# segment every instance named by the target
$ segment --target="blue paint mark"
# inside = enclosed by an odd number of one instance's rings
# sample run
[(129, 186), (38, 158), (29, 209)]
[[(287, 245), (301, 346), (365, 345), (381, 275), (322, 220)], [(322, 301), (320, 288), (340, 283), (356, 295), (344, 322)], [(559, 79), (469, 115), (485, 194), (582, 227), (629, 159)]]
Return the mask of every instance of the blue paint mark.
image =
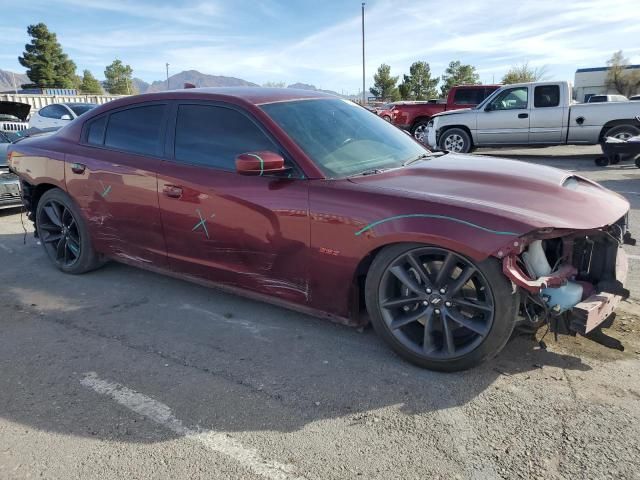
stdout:
[(196, 231), (198, 228), (202, 227), (204, 231), (207, 238), (208, 239), (210, 238), (206, 224), (206, 219), (202, 217), (202, 215), (199, 209), (196, 209), (196, 213), (197, 212), (200, 219), (200, 221), (193, 227), (192, 231)]
[(260, 172), (259, 176), (262, 176), (264, 172), (264, 161), (260, 156), (256, 154), (248, 153), (247, 155), (251, 156), (258, 159), (260, 162)]
[(77, 255), (79, 251), (79, 249), (71, 244), (69, 243), (67, 243), (68, 248)]
[(513, 236), (519, 236), (520, 234), (514, 232), (493, 230), (476, 224), (453, 217), (443, 215), (431, 214), (407, 214), (403, 215), (399, 215), (385, 218), (369, 224), (355, 233), (356, 237), (380, 224), (395, 220), (406, 218), (424, 218), (448, 220), (475, 228), (484, 231), (498, 235)]
[(104, 190), (101, 195), (103, 198), (107, 198), (106, 197), (110, 192), (112, 187), (109, 184)]

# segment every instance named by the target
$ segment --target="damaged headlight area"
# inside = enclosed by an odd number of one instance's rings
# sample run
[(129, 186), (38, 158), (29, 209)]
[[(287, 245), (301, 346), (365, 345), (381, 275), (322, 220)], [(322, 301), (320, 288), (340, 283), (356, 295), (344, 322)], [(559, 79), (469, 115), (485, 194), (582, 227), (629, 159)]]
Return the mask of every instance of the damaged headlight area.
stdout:
[(520, 314), (524, 323), (536, 328), (546, 323), (554, 334), (582, 335), (607, 347), (621, 350), (625, 349), (619, 341), (605, 334), (602, 329), (610, 326), (615, 318), (615, 310), (621, 301), (629, 297), (629, 291), (623, 286), (627, 276), (628, 264), (622, 244), (636, 244), (628, 231), (628, 217), (624, 216), (612, 225), (599, 229), (584, 231), (561, 231), (550, 229), (535, 232), (515, 242), (509, 248), (497, 253), (503, 258), (503, 272), (521, 292)]

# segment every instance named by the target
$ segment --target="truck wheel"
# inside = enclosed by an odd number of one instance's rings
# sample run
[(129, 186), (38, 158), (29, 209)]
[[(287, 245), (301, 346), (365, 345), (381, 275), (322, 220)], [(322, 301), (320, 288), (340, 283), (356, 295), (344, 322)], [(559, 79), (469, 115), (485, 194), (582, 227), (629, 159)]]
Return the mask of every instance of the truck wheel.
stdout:
[(619, 125), (621, 126), (616, 126), (610, 129), (606, 132), (605, 137), (613, 137), (620, 140), (627, 140), (634, 136), (640, 135), (640, 129), (632, 125)]
[(430, 120), (420, 120), (413, 126), (411, 132), (414, 138), (425, 145), (427, 140), (426, 135), (426, 128)]
[(457, 128), (452, 128), (445, 131), (441, 136), (439, 142), (439, 149), (456, 153), (469, 153), (472, 149), (472, 142), (470, 136), (465, 130)]

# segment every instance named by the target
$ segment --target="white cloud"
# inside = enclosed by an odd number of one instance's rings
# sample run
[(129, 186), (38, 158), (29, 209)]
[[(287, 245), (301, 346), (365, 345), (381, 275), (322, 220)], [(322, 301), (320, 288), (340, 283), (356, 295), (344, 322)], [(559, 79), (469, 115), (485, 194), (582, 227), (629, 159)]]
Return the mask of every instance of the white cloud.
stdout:
[[(64, 47), (81, 68), (95, 68), (97, 72), (117, 56), (132, 65), (137, 75), (148, 81), (163, 78), (165, 61), (171, 63), (171, 71), (194, 69), (207, 73), (237, 76), (259, 83), (271, 80), (312, 83), (323, 88), (355, 92), (361, 84), (360, 2), (329, 5), (317, 4), (311, 9), (279, 0), (257, 2), (189, 1), (184, 3), (130, 2), (123, 0), (59, 0), (73, 10), (105, 12), (105, 17), (118, 18), (118, 24), (80, 25), (73, 29), (57, 30)], [(448, 2), (400, 0), (370, 0), (366, 12), (366, 41), (367, 85), (379, 64), (388, 63), (396, 76), (406, 72), (413, 61), (424, 60), (430, 62), (434, 75), (440, 75), (450, 61), (457, 60), (475, 65), (484, 81), (499, 80), (511, 64), (528, 62), (535, 67), (546, 65), (548, 78), (572, 80), (576, 68), (603, 65), (614, 51), (622, 49), (632, 62), (640, 62), (640, 49), (636, 40), (640, 35), (640, 3), (636, 0), (540, 0), (514, 3), (508, 0), (452, 0)], [(331, 16), (324, 9), (334, 8), (339, 22), (298, 35), (306, 25), (316, 25), (313, 12)], [(46, 10), (44, 0), (31, 0), (30, 9)]]

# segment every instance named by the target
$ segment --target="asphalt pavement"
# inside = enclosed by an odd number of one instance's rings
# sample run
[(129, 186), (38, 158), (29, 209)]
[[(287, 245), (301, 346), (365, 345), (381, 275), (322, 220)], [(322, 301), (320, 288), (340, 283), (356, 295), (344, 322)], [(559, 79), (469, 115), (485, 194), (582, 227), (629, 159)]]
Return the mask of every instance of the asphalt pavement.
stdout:
[[(568, 479), (640, 479), (640, 246), (626, 248), (630, 256), (632, 297), (623, 306), (611, 333), (626, 344), (625, 352), (611, 351), (582, 338), (545, 336), (546, 351), (529, 337), (515, 337), (497, 359), (469, 371), (447, 375), (423, 370), (406, 363), (389, 350), (370, 328), (359, 331), (301, 314), (115, 263), (83, 276), (65, 276), (52, 267), (31, 233), (31, 226), (15, 211), (0, 212), (0, 258), (5, 287), (0, 291), (0, 479), (281, 479)], [(640, 238), (640, 169), (625, 163), (603, 169), (592, 162), (599, 150), (592, 147), (555, 147), (546, 149), (478, 151), (478, 157), (489, 154), (547, 164), (578, 172), (624, 195), (632, 204), (631, 221), (633, 236)]]

